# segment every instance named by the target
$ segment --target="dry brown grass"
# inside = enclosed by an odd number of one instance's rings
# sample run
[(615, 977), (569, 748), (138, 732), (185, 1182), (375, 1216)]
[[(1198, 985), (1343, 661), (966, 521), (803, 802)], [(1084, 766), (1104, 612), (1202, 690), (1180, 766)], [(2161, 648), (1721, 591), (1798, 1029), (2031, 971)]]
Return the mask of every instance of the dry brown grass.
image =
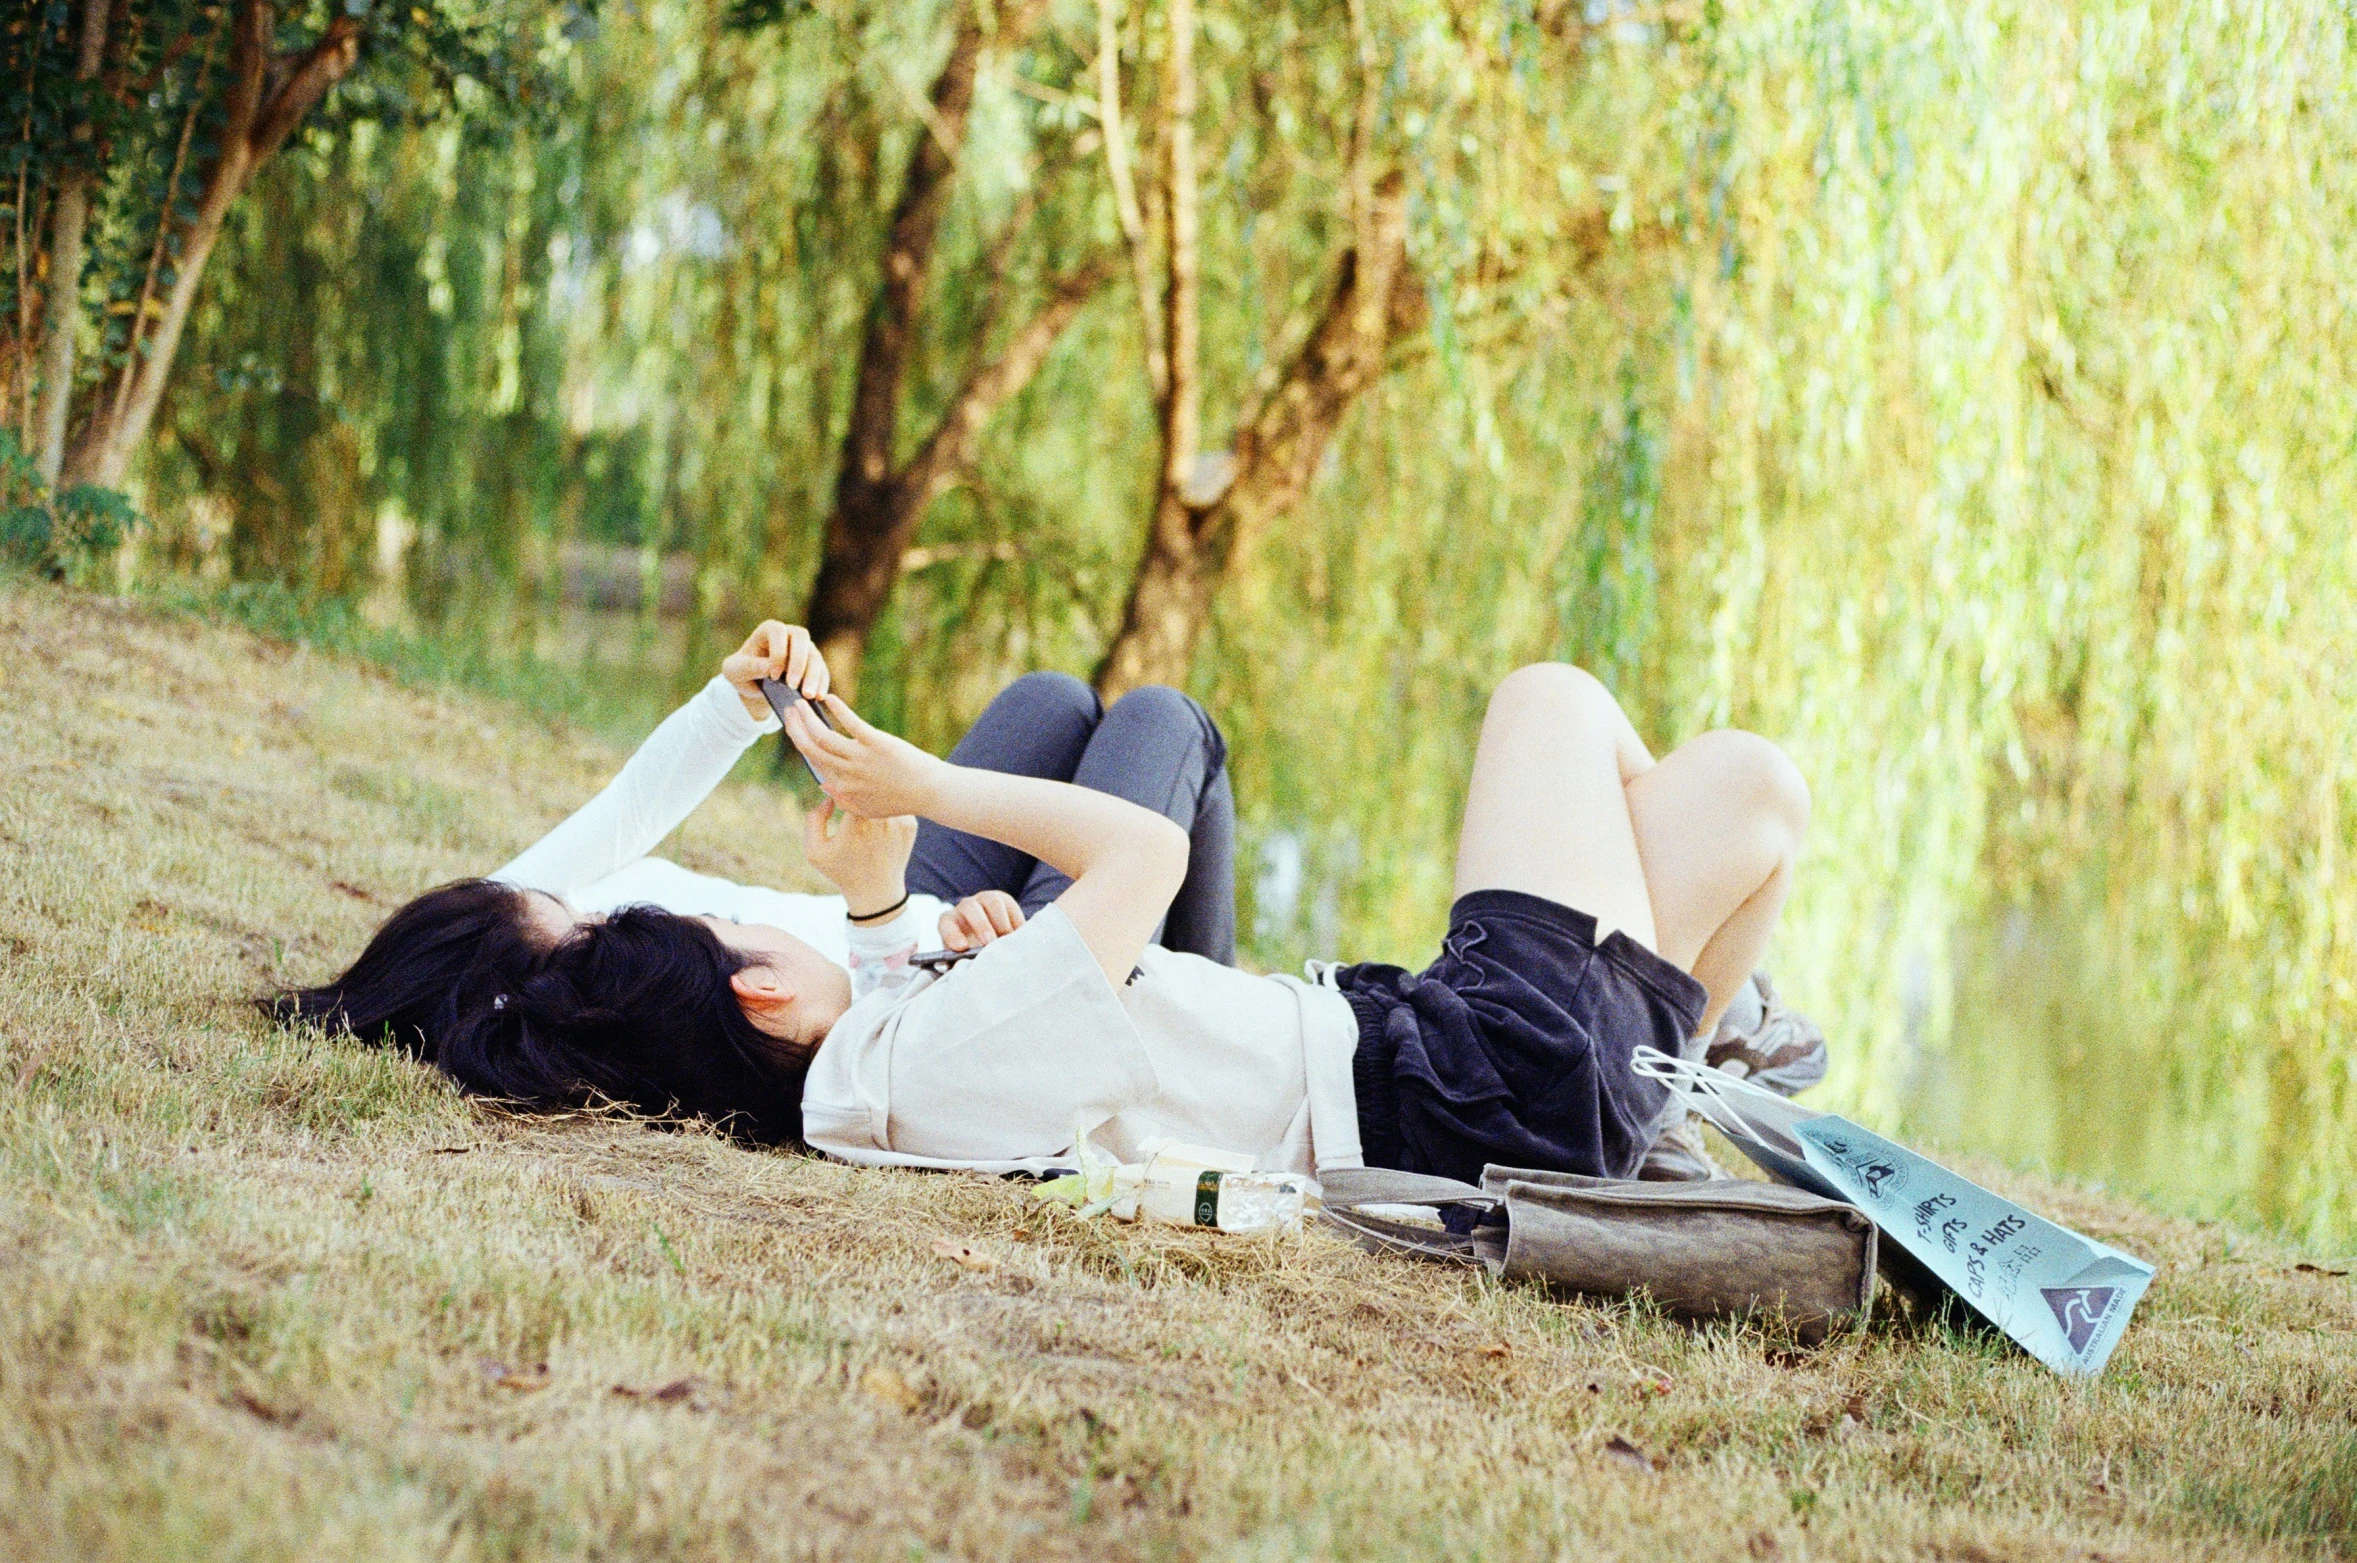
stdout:
[[(2357, 1542), (2357, 1289), (2260, 1238), (1977, 1166), (2038, 1206), (2161, 1263), (2161, 1274), (2104, 1380), (2070, 1388), (2008, 1348), (1895, 1324), (1810, 1352), (1746, 1329), (1697, 1330), (1361, 1254), (1323, 1235), (1260, 1241), (1074, 1222), (990, 1181), (864, 1171), (611, 1122), (515, 1121), (474, 1108), (404, 1061), (263, 1028), (241, 1001), (272, 979), (326, 972), (405, 894), (498, 861), (594, 786), (616, 755), (462, 698), (404, 690), (361, 668), (37, 586), (0, 587), (0, 1554), (18, 1558), (930, 1557), (2167, 1559), (2332, 1556)], [(799, 872), (778, 797), (748, 788), (715, 799), (675, 849), (691, 863), (784, 881)], [(947, 1235), (994, 1262), (974, 1269), (933, 1254)]]

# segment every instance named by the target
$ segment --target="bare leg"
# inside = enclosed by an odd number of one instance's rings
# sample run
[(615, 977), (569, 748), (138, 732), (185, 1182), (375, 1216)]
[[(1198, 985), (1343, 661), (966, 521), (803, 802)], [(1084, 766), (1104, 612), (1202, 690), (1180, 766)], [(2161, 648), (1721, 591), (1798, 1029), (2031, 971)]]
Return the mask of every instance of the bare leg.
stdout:
[(1807, 792), (1791, 762), (1763, 738), (1735, 731), (1702, 735), (1656, 765), (1605, 686), (1581, 670), (1557, 663), (1520, 668), (1501, 683), (1485, 716), (1460, 838), (1455, 894), (1486, 888), (1514, 889), (1568, 905), (1597, 918), (1599, 937), (1616, 928), (1695, 975), (1710, 993), (1701, 1029), (1706, 1035), (1756, 964), (1785, 896), (1807, 818)]
[(1809, 792), (1795, 765), (1773, 743), (1752, 733), (1726, 730), (1698, 735), (1631, 782), (1625, 793), (1656, 916), (1658, 954), (1694, 974), (1710, 993), (1700, 1033), (1707, 1036), (1760, 962), (1790, 887), (1810, 813)]
[(1478, 889), (1512, 889), (1568, 905), (1597, 919), (1599, 937), (1616, 928), (1651, 948), (1656, 944), (1654, 909), (1624, 788), (1631, 778), (1648, 770), (1653, 762), (1607, 689), (1586, 671), (1563, 664), (1534, 664), (1507, 675), (1491, 698), (1479, 739), (1459, 842), (1454, 894), (1459, 897)]

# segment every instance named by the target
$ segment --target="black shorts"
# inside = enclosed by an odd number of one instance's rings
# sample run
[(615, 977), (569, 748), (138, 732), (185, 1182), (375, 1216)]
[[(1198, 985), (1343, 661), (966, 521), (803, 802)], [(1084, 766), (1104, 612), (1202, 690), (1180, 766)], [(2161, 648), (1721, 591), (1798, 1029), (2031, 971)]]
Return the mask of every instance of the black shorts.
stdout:
[(1707, 993), (1699, 981), (1617, 930), (1598, 943), (1594, 917), (1544, 898), (1509, 890), (1482, 890), (1457, 900), (1440, 957), (1421, 974), (1375, 963), (1340, 968), (1333, 978), (1359, 1019), (1361, 1033), (1353, 1067), (1366, 1163), (1476, 1182), (1487, 1163), (1618, 1178), (1634, 1174), (1667, 1100), (1667, 1086), (1632, 1072), (1632, 1053), (1646, 1043), (1676, 1057), (1701, 1020)]

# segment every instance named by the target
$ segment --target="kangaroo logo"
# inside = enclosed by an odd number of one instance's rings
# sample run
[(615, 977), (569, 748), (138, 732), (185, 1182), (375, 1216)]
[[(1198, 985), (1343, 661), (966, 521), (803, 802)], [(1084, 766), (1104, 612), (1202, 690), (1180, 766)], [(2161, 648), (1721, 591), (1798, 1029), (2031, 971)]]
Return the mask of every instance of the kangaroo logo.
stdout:
[(2075, 1288), (2041, 1288), (2041, 1294), (2054, 1314), (2074, 1354), (2083, 1354), (2108, 1312), (2118, 1289), (2109, 1287), (2079, 1287)]
[(1803, 1135), (1841, 1166), (1857, 1185), (1857, 1192), (1865, 1199), (1878, 1202), (1897, 1195), (1909, 1182), (1908, 1171), (1895, 1156), (1883, 1156), (1879, 1143), (1868, 1136), (1863, 1140), (1843, 1134), (1814, 1134), (1805, 1129)]
[(1859, 1166), (1857, 1172), (1870, 1197), (1881, 1199), (1884, 1195), (1887, 1184), (1894, 1187), (1902, 1181), (1898, 1167), (1886, 1160), (1871, 1160)]

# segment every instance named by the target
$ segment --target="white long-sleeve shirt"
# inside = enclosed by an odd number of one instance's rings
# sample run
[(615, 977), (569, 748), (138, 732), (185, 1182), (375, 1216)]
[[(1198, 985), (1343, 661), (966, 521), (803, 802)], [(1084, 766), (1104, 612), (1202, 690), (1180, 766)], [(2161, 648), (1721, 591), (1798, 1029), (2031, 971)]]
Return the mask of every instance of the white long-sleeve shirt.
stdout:
[(780, 928), (853, 971), (855, 992), (868, 991), (887, 975), (904, 972), (908, 954), (939, 943), (936, 931), (943, 904), (931, 896), (913, 896), (891, 923), (861, 928), (849, 922), (843, 897), (788, 892), (701, 874), (649, 853), (711, 794), (751, 744), (780, 727), (774, 715), (755, 720), (729, 682), (717, 676), (655, 729), (603, 791), (491, 876), (496, 882), (555, 895), (582, 914), (601, 914), (631, 905), (652, 905), (683, 916), (707, 916)]

